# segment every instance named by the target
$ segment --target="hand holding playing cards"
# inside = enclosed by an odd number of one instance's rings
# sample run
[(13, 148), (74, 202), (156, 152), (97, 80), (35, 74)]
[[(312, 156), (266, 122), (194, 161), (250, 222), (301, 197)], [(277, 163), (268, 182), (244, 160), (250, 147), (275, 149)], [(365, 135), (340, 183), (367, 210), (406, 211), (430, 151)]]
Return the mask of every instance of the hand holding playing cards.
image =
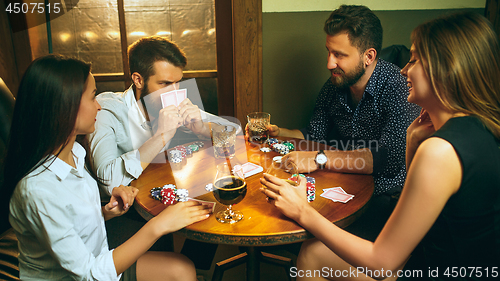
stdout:
[(150, 221), (154, 221), (157, 225), (156, 226), (159, 231), (163, 234), (171, 233), (183, 228), (191, 224), (208, 218), (211, 211), (208, 207), (199, 203), (195, 201), (188, 201), (186, 202), (179, 202), (173, 205), (170, 205), (159, 214)]
[(306, 199), (306, 181), (304, 177), (299, 177), (299, 185), (295, 187), (283, 180), (268, 174), (264, 174), (263, 178), (260, 179), (261, 184), (267, 188), (261, 188), (261, 190), (268, 198), (268, 202), (274, 205), (286, 216), (294, 220), (298, 220), (301, 214), (305, 208), (311, 208)]
[(295, 164), (297, 168), (299, 173), (309, 173), (313, 172), (317, 169), (317, 165), (315, 161), (315, 157), (317, 153), (316, 151), (293, 151), (283, 156), (282, 161), (286, 166), (289, 162)]
[(165, 138), (169, 140), (173, 137), (178, 127), (182, 126), (182, 119), (177, 109), (174, 105), (170, 105), (160, 110), (158, 120), (158, 126), (156, 134), (165, 134)]
[(185, 126), (196, 134), (209, 135), (209, 129), (202, 120), (200, 111), (198, 105), (193, 105), (191, 101), (187, 98), (180, 103), (178, 107), (179, 113), (182, 119), (183, 124)]

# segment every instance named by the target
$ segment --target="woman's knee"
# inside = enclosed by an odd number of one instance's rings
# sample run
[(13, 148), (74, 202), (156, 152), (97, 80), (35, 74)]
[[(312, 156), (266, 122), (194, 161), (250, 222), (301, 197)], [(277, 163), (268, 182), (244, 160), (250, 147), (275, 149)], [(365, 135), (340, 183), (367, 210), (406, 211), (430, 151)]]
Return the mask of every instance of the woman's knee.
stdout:
[(193, 262), (183, 255), (171, 252), (148, 252), (139, 259), (137, 263), (137, 277), (138, 281), (147, 280), (167, 280), (171, 281), (182, 280), (189, 280), (196, 281), (196, 270)]
[(313, 263), (318, 255), (319, 248), (322, 244), (324, 246), (322, 242), (316, 239), (311, 239), (304, 242), (303, 243), (300, 250), (297, 260), (297, 266), (305, 266), (309, 264)]

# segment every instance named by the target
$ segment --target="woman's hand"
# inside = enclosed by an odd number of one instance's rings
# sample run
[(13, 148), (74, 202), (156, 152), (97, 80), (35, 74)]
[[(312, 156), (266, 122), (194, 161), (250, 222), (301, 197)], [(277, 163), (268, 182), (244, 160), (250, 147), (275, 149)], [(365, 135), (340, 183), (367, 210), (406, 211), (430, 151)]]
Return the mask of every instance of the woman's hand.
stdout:
[(139, 190), (135, 187), (127, 186), (120, 185), (120, 186), (113, 188), (111, 197), (109, 203), (105, 205), (102, 209), (105, 220), (111, 219), (111, 218), (122, 215), (127, 212), (130, 207), (133, 203), (137, 195)]
[(294, 151), (285, 155), (282, 159), (282, 163), (285, 163), (285, 167), (289, 167), (292, 162), (297, 168), (299, 173), (309, 173), (313, 172), (318, 169), (315, 159), (317, 152), (313, 151)]
[(417, 146), (434, 133), (435, 131), (433, 124), (426, 110), (422, 109), (419, 117), (417, 117), (407, 129), (407, 139), (409, 143)]
[(432, 135), (435, 131), (433, 124), (426, 110), (422, 109), (419, 117), (417, 117), (407, 129), (406, 146), (406, 165), (408, 169), (411, 162), (416, 151), (418, 147), (421, 143)]
[(193, 201), (189, 201), (185, 202), (179, 202), (173, 205), (170, 205), (159, 214), (155, 217), (153, 219), (157, 224), (158, 229), (163, 235), (174, 232), (187, 226), (191, 224), (208, 218), (211, 211), (211, 209), (205, 206)]
[(268, 202), (278, 208), (286, 216), (298, 222), (302, 213), (303, 214), (304, 210), (310, 207), (307, 201), (306, 192), (306, 182), (305, 178), (299, 176), (299, 185), (295, 187), (283, 180), (268, 174), (264, 174), (263, 178), (260, 179), (261, 184), (267, 188), (261, 188), (261, 190), (267, 197)]

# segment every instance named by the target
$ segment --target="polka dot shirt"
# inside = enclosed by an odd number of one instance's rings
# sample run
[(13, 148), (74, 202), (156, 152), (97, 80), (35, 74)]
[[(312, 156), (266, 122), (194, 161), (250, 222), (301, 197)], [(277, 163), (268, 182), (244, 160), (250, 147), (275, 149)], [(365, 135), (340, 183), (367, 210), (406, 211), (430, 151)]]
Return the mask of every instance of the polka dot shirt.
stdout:
[(420, 107), (407, 101), (408, 91), (406, 80), (400, 73), (400, 69), (391, 63), (379, 59), (373, 73), (369, 80), (362, 98), (354, 111), (349, 105), (349, 89), (340, 89), (334, 86), (328, 78), (318, 96), (313, 114), (307, 127), (302, 130), (306, 138), (316, 141), (324, 141), (340, 150), (349, 150), (363, 148), (369, 148), (373, 154), (374, 170), (375, 194), (390, 193), (400, 190), (404, 183), (406, 175), (405, 163), (406, 135), (407, 128), (415, 118), (419, 115)]

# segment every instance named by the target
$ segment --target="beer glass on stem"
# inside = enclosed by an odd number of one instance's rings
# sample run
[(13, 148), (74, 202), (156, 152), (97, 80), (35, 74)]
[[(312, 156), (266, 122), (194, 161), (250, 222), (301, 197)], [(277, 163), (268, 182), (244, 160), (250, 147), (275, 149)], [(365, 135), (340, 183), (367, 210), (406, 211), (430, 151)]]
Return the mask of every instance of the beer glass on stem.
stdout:
[(217, 201), (228, 206), (226, 210), (218, 212), (215, 217), (220, 223), (235, 223), (241, 220), (244, 216), (242, 212), (232, 209), (232, 205), (236, 204), (242, 201), (246, 194), (247, 190), (247, 186), (241, 165), (232, 165), (228, 158), (226, 161), (217, 165), (217, 171), (213, 185), (213, 194)]

